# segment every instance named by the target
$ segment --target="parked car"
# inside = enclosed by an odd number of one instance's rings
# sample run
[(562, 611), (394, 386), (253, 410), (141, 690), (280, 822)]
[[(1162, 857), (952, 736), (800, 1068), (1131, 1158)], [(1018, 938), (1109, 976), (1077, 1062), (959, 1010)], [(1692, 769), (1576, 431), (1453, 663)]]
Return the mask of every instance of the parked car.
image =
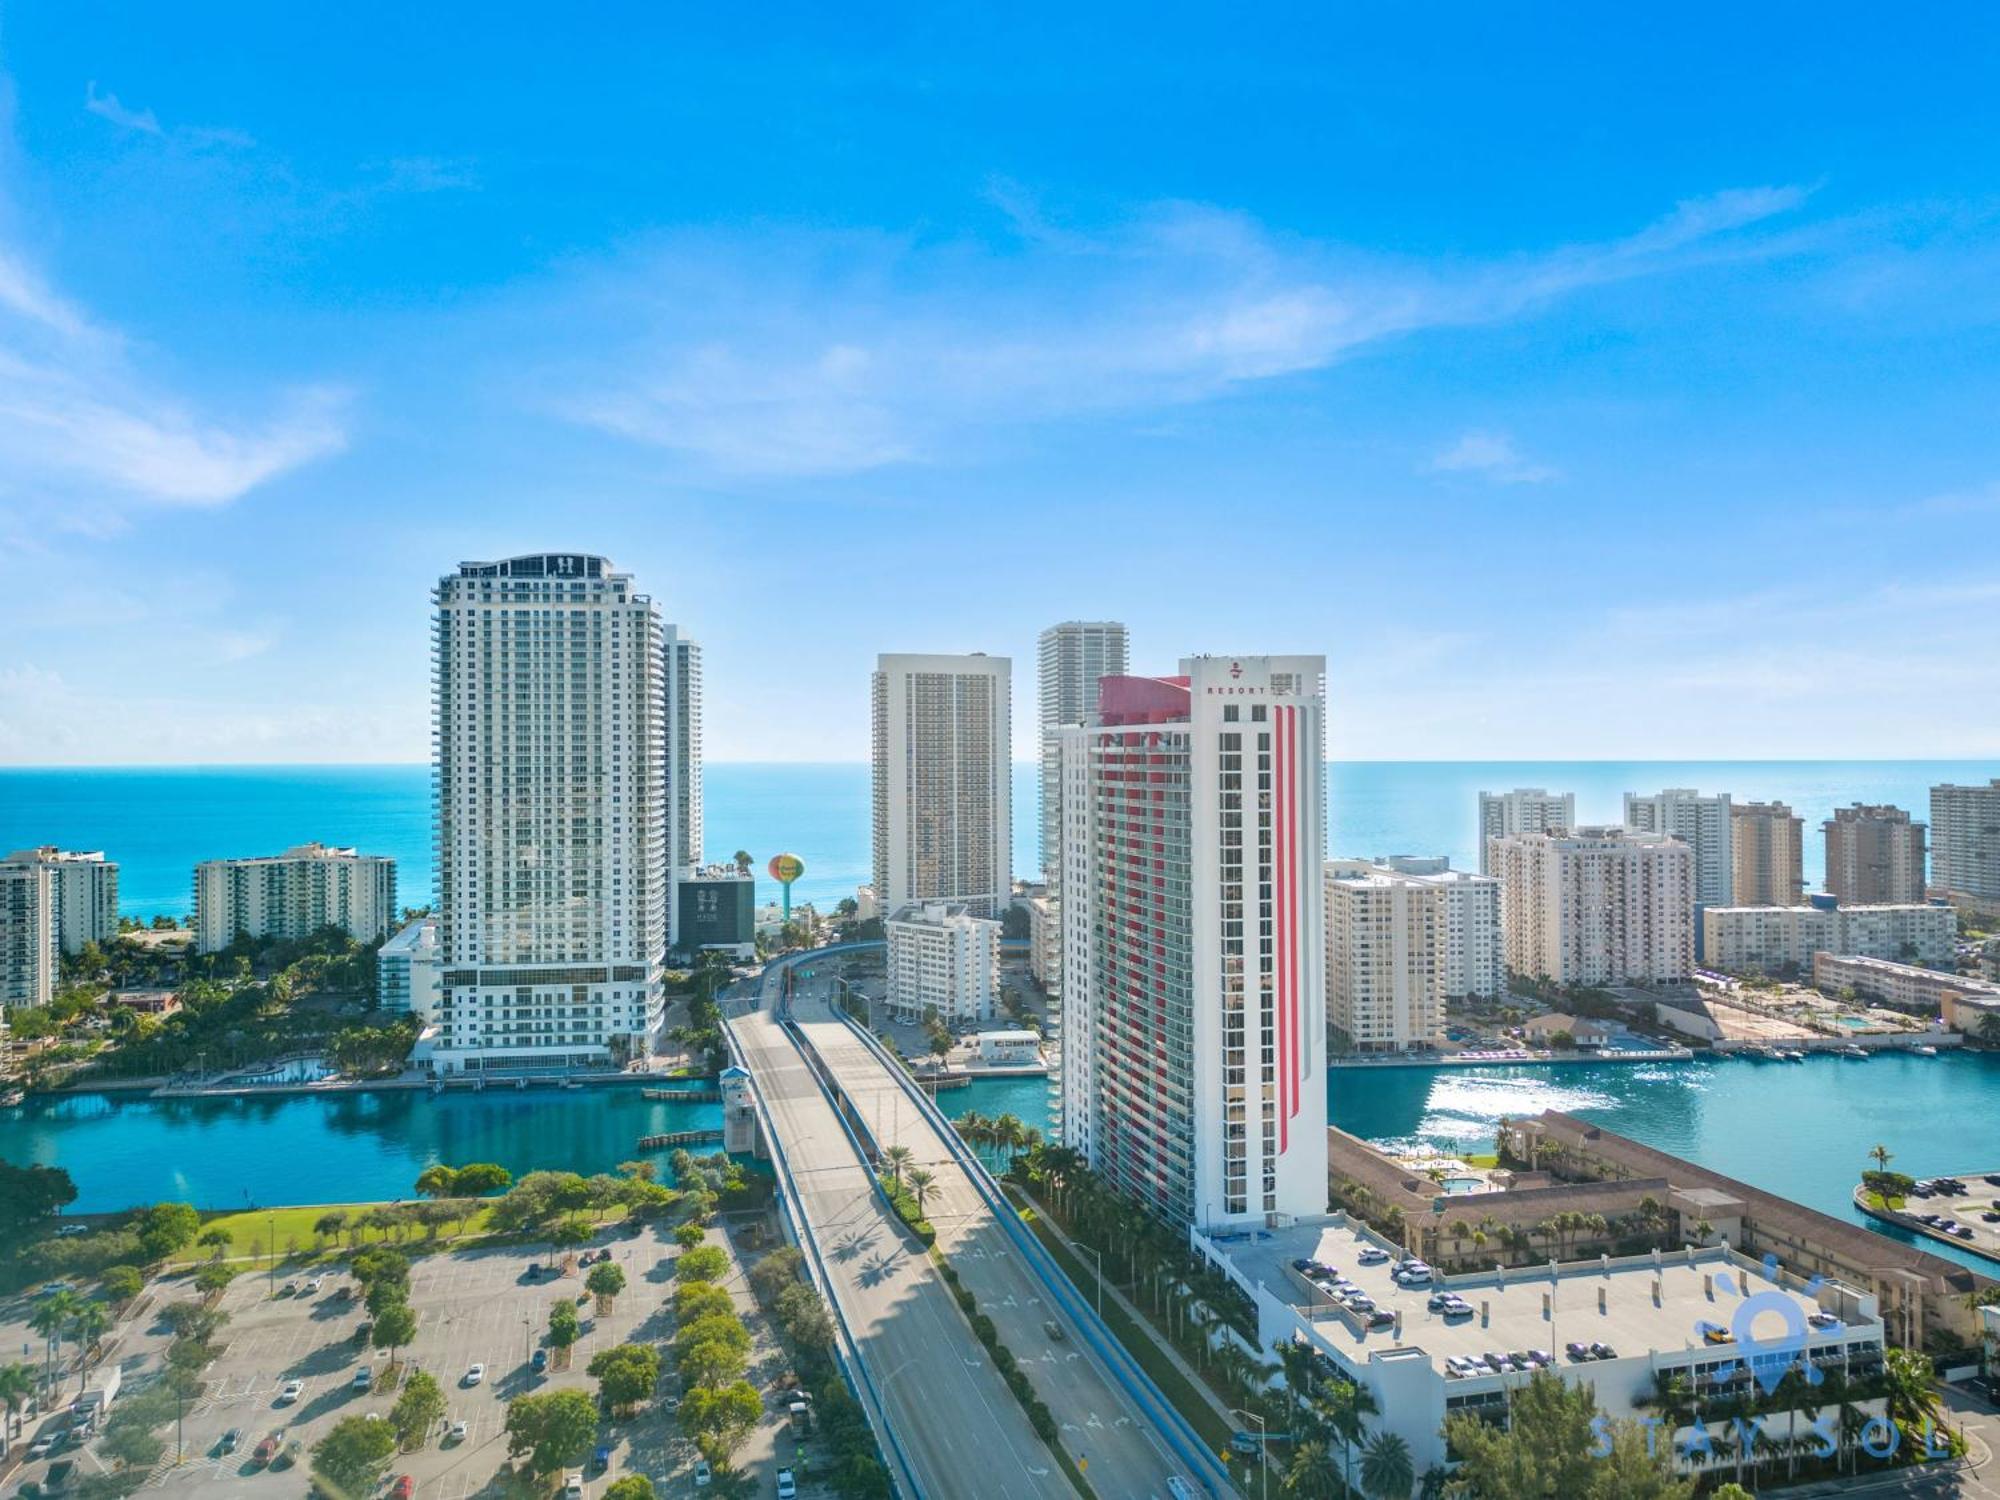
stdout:
[(391, 1491), (392, 1500), (410, 1500), (414, 1493), (415, 1483), (413, 1476), (406, 1474), (400, 1475)]
[(218, 1450), (221, 1454), (226, 1455), (233, 1453), (239, 1444), (240, 1434), (238, 1429), (230, 1428), (224, 1432), (218, 1444)]
[(259, 1443), (252, 1456), (252, 1462), (259, 1466), (268, 1465), (281, 1449), (284, 1436), (282, 1429), (270, 1434)]
[[(571, 1471), (566, 1475), (562, 1492), (566, 1500), (582, 1500), (584, 1493), (584, 1479), (581, 1471)], [(697, 1483), (706, 1482), (698, 1479)]]
[(548, 1362), (548, 1355), (545, 1348), (536, 1348), (533, 1352), (530, 1361), (532, 1370), (539, 1373), (545, 1370)]
[(304, 1389), (303, 1382), (295, 1379), (286, 1382), (281, 1388), (275, 1400), (276, 1405), (283, 1406), (295, 1403), (302, 1397)]
[(482, 1383), (485, 1375), (485, 1368), (483, 1363), (474, 1363), (466, 1371), (463, 1377), (463, 1384), (468, 1387), (476, 1386)]
[(466, 1442), (468, 1435), (468, 1426), (464, 1420), (453, 1420), (447, 1430), (446, 1441), (456, 1444)]
[(793, 1474), (789, 1467), (778, 1471), (776, 1493), (779, 1500), (795, 1500), (797, 1489)]
[[(705, 1459), (697, 1459), (694, 1469), (694, 1482), (697, 1488), (708, 1487), (712, 1482), (713, 1477), (711, 1468)], [(577, 1493), (581, 1493), (580, 1488)]]

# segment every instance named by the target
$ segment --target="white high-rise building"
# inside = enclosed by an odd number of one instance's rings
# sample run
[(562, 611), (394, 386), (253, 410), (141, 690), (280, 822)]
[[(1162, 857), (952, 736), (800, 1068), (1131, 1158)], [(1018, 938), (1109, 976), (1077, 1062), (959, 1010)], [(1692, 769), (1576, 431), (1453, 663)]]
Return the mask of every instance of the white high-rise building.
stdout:
[(106, 944), (117, 936), (119, 916), (119, 866), (97, 851), (66, 851), (53, 846), (41, 846), (7, 856), (7, 863), (39, 862), (49, 866), (55, 883), (59, 951), (74, 955), (87, 943)]
[(397, 920), (396, 869), (393, 859), (314, 842), (295, 846), (276, 856), (207, 860), (195, 867), (193, 928), (197, 953), (210, 953), (226, 948), (237, 938), (299, 940), (328, 927), (336, 927), (358, 942), (369, 943), (388, 935)]
[(58, 976), (60, 956), (56, 879), (51, 865), (30, 851), (0, 861), (0, 1008), (9, 1009), (47, 1006), (53, 999)]
[(1267, 1216), (1319, 1215), (1326, 1208), (1324, 866), (1324, 659), (1318, 656), (1204, 657), (1185, 661), (1177, 678), (1107, 678), (1093, 725), (1061, 730), (1064, 976), (1058, 1124), (1063, 1140), (1122, 1192), (1171, 1225), (1264, 1225)]
[[(662, 626), (663, 703), (666, 750), (667, 857), (672, 883), (676, 888), (703, 866), (702, 705), (702, 657), (700, 645), (675, 625)], [(679, 898), (670, 895), (668, 906), (669, 947), (679, 947)]]
[(1956, 913), (1949, 907), (1922, 903), (1849, 906), (1832, 897), (1816, 896), (1804, 904), (1710, 908), (1703, 912), (1705, 965), (1725, 971), (1803, 970), (1811, 966), (1816, 953), (1949, 965), (1958, 934)]
[(898, 1020), (917, 1022), (931, 1009), (946, 1026), (981, 1021), (994, 1017), (999, 989), (1000, 922), (971, 915), (961, 903), (930, 902), (908, 905), (885, 920), (887, 1002)]
[(1624, 793), (1624, 826), (1636, 831), (1671, 835), (1688, 844), (1694, 853), (1696, 905), (1728, 905), (1732, 899), (1733, 883), (1731, 797), (1727, 792), (1704, 797), (1694, 788), (1669, 788), (1652, 795)]
[(1930, 788), (1930, 829), (1931, 885), (1949, 896), (1967, 898), (1989, 909), (2000, 910), (2000, 776), (1984, 786), (1945, 784)]
[(441, 969), (436, 1064), (441, 1072), (543, 1071), (644, 1053), (660, 1023), (669, 895), (666, 700), (662, 625), (653, 601), (599, 555), (552, 553), (465, 564), (437, 584), (434, 667), (437, 774), (437, 915)]
[(412, 920), (383, 944), (377, 955), (377, 1001), (379, 1010), (391, 1015), (414, 1014), (427, 1024), (435, 1018), (438, 1009), (440, 976), (438, 926), (435, 919), (427, 916)]
[(998, 917), (1011, 900), (1011, 661), (987, 655), (883, 654), (872, 679), (873, 761), (873, 883), (880, 910), (891, 914), (910, 904), (941, 900), (964, 905), (973, 916)]
[(1592, 827), (1569, 832), (1527, 833), (1495, 839), (1491, 845), (1493, 868), (1502, 888), (1502, 926), (1507, 967), (1515, 974), (1563, 985), (1685, 983), (1691, 976), (1693, 960), (1693, 852), (1687, 844), (1665, 835), (1636, 833), (1622, 828)]
[(1128, 670), (1128, 635), (1124, 624), (1110, 621), (1067, 621), (1042, 630), (1038, 644), (1039, 686), (1039, 725), (1041, 733), (1040, 830), (1039, 860), (1045, 882), (1059, 884), (1060, 842), (1059, 746), (1053, 732), (1062, 726), (1088, 724), (1096, 712), (1098, 684), (1103, 677), (1125, 675)]
[(1446, 916), (1444, 890), (1432, 881), (1356, 860), (1333, 860), (1324, 865), (1326, 994), (1328, 1020), (1334, 1040), (1346, 1049), (1362, 1053), (1396, 1052), (1431, 1047), (1443, 1038), (1445, 1008), (1443, 977)]
[(1479, 853), (1481, 874), (1491, 874), (1490, 846), (1492, 839), (1522, 834), (1574, 829), (1576, 825), (1574, 792), (1552, 793), (1540, 788), (1523, 788), (1505, 792), (1479, 792)]

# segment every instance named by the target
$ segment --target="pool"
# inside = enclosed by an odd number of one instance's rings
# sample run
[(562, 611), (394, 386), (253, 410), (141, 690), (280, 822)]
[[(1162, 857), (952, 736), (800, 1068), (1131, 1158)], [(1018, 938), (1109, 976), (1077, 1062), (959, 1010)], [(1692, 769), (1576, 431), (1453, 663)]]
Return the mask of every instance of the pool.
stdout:
[(1844, 1029), (1852, 1031), (1872, 1031), (1881, 1029), (1876, 1022), (1863, 1017), (1841, 1016), (1835, 1018), (1835, 1024)]
[(1489, 1185), (1479, 1177), (1462, 1176), (1446, 1177), (1441, 1185), (1447, 1195), (1469, 1194), (1486, 1191)]

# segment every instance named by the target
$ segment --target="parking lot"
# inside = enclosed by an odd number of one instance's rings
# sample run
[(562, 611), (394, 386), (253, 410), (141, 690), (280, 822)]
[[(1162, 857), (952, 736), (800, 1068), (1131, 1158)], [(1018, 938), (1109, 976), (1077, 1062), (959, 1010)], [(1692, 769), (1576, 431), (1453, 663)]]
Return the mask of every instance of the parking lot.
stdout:
[[(662, 1230), (648, 1228), (637, 1236), (600, 1238), (626, 1272), (627, 1286), (609, 1315), (598, 1316), (593, 1298), (578, 1305), (584, 1332), (565, 1371), (530, 1369), (554, 1300), (581, 1296), (581, 1272), (527, 1279), (533, 1256), (524, 1249), (473, 1251), (413, 1260), (409, 1298), (419, 1329), (397, 1362), (429, 1371), (445, 1390), (448, 1424), (463, 1420), (468, 1430), (463, 1442), (444, 1442), (435, 1434), (423, 1449), (397, 1457), (389, 1472), (414, 1476), (418, 1495), (460, 1500), (483, 1491), (506, 1461), (505, 1404), (519, 1395), (569, 1387), (594, 1390), (586, 1365), (598, 1350), (631, 1340), (661, 1341), (671, 1333), (671, 1268), (678, 1251)], [(255, 1467), (250, 1458), (260, 1440), (279, 1430), (306, 1450), (342, 1417), (390, 1410), (396, 1392), (355, 1388), (357, 1368), (379, 1375), (388, 1365), (387, 1353), (366, 1348), (355, 1336), (368, 1315), (360, 1300), (334, 1296), (350, 1278), (336, 1271), (315, 1295), (274, 1296), (266, 1277), (241, 1277), (223, 1297), (230, 1321), (220, 1338), (227, 1347), (206, 1372), (208, 1391), (185, 1416), (185, 1461), (175, 1466), (171, 1448), (150, 1481), (155, 1487), (296, 1496), (304, 1479), (305, 1460), (287, 1472)], [(591, 1491), (618, 1474), (638, 1471), (662, 1483), (687, 1473), (694, 1454), (671, 1436), (670, 1420), (655, 1406), (639, 1418), (604, 1429), (614, 1454), (607, 1474), (591, 1474)], [(278, 1391), (293, 1379), (305, 1388), (296, 1403), (277, 1406)], [(230, 1429), (238, 1433), (236, 1451), (224, 1455), (221, 1440)], [(474, 1364), (484, 1365), (484, 1378), (474, 1386), (464, 1378)]]

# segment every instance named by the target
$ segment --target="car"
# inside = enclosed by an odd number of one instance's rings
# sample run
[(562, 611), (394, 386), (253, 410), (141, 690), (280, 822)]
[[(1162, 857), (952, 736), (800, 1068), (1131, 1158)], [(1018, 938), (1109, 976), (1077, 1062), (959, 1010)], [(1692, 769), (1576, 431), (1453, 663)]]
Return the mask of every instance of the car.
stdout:
[(413, 1476), (407, 1473), (398, 1477), (390, 1493), (393, 1500), (410, 1500), (415, 1490), (415, 1482)]
[(1357, 1258), (1362, 1265), (1375, 1265), (1383, 1263), (1390, 1259), (1388, 1252), (1377, 1247), (1371, 1246), (1362, 1249)]
[(45, 1475), (42, 1487), (44, 1493), (54, 1493), (65, 1487), (75, 1468), (74, 1461), (63, 1459), (51, 1464)]
[(1065, 1341), (1067, 1337), (1066, 1332), (1060, 1323), (1055, 1320), (1051, 1319), (1044, 1322), (1044, 1331), (1048, 1338), (1058, 1342)]
[(1429, 1267), (1416, 1267), (1395, 1272), (1392, 1279), (1398, 1284), (1407, 1288), (1431, 1284), (1433, 1274)]
[(303, 1454), (303, 1443), (299, 1440), (293, 1439), (288, 1441), (273, 1459), (270, 1466), (275, 1471), (285, 1470), (295, 1465)]
[(307, 1279), (302, 1290), (309, 1295), (316, 1295), (320, 1290), (323, 1284), (323, 1278), (317, 1276)]
[(44, 1430), (31, 1444), (28, 1450), (28, 1456), (31, 1461), (47, 1457), (58, 1445), (66, 1434), (61, 1431)]
[(1346, 1305), (1351, 1311), (1363, 1314), (1372, 1313), (1376, 1308), (1376, 1304), (1373, 1299), (1363, 1294), (1358, 1293), (1346, 1299)]
[(1704, 1320), (1697, 1323), (1696, 1327), (1705, 1344), (1716, 1345), (1733, 1342), (1733, 1335), (1730, 1330), (1717, 1323)]
[(1591, 1356), (1597, 1360), (1609, 1360), (1618, 1358), (1615, 1348), (1602, 1342), (1593, 1341), (1590, 1346)]
[(304, 1390), (303, 1382), (295, 1379), (285, 1382), (275, 1398), (275, 1405), (283, 1406), (295, 1403), (302, 1397)]
[(1446, 1304), (1442, 1312), (1443, 1317), (1449, 1320), (1474, 1316), (1475, 1310), (1472, 1305), (1462, 1299), (1454, 1299)]
[(1396, 1322), (1396, 1315), (1388, 1310), (1379, 1308), (1367, 1315), (1367, 1326), (1371, 1328), (1381, 1328), (1394, 1326)]
[(446, 1433), (446, 1441), (453, 1443), (462, 1443), (467, 1440), (469, 1432), (467, 1423), (463, 1419), (451, 1421)]
[(788, 1467), (778, 1471), (776, 1493), (779, 1500), (794, 1500), (797, 1495), (797, 1487), (792, 1472)]
[(67, 1238), (83, 1235), (90, 1232), (90, 1226), (83, 1224), (69, 1224), (63, 1226), (56, 1231), (56, 1238)]
[(593, 1455), (593, 1469), (598, 1472), (602, 1472), (608, 1469), (612, 1455), (612, 1448), (607, 1444), (599, 1444), (595, 1449)]
[(225, 1455), (232, 1453), (236, 1450), (240, 1439), (239, 1429), (231, 1428), (224, 1432), (218, 1443), (218, 1451)]
[(1565, 1353), (1571, 1360), (1580, 1361), (1590, 1359), (1590, 1346), (1584, 1342), (1572, 1341), (1565, 1345)]
[(529, 1262), (526, 1267), (524, 1274), (524, 1278), (529, 1281), (537, 1281), (540, 1277), (542, 1268), (538, 1262)]
[(280, 1289), (278, 1295), (282, 1297), (296, 1295), (298, 1291), (298, 1283), (293, 1280), (287, 1280)]
[(2000, 1210), (1990, 1210), (1982, 1212), (1981, 1217), (1982, 1222), (1992, 1223), (2000, 1222)]
[(536, 1348), (533, 1352), (530, 1361), (532, 1370), (539, 1373), (545, 1370), (548, 1362), (548, 1355), (545, 1348)]
[(1526, 1352), (1530, 1360), (1539, 1367), (1546, 1368), (1551, 1367), (1554, 1363), (1553, 1355), (1549, 1351), (1538, 1349), (1531, 1349)]
[(1836, 1314), (1823, 1310), (1810, 1313), (1807, 1320), (1811, 1326), (1821, 1329), (1827, 1329), (1841, 1326), (1842, 1321)]
[[(562, 1493), (566, 1500), (582, 1500), (584, 1493), (584, 1479), (581, 1471), (570, 1471), (565, 1477)], [(698, 1472), (697, 1485), (704, 1484), (708, 1481), (699, 1477), (699, 1473), (707, 1468), (706, 1463), (698, 1463)]]
[[(694, 1483), (697, 1488), (708, 1487), (712, 1482), (712, 1471), (706, 1459), (697, 1459), (694, 1468)], [(580, 1484), (580, 1474), (577, 1478)], [(580, 1488), (576, 1493), (581, 1494)]]
[(483, 1363), (474, 1363), (466, 1371), (463, 1377), (463, 1384), (468, 1387), (476, 1386), (482, 1383), (485, 1375), (485, 1368)]
[(374, 1379), (371, 1368), (365, 1365), (356, 1368), (351, 1380), (351, 1388), (356, 1391), (368, 1391), (372, 1389)]
[(260, 1465), (268, 1465), (281, 1449), (285, 1434), (281, 1429), (270, 1434), (259, 1443), (252, 1456), (253, 1463)]
[(1293, 1269), (1301, 1273), (1307, 1273), (1315, 1270), (1315, 1263), (1309, 1258), (1300, 1257), (1293, 1260), (1291, 1264)]
[(1427, 1309), (1432, 1312), (1442, 1312), (1449, 1303), (1454, 1300), (1454, 1294), (1440, 1290), (1432, 1293), (1427, 1300)]

